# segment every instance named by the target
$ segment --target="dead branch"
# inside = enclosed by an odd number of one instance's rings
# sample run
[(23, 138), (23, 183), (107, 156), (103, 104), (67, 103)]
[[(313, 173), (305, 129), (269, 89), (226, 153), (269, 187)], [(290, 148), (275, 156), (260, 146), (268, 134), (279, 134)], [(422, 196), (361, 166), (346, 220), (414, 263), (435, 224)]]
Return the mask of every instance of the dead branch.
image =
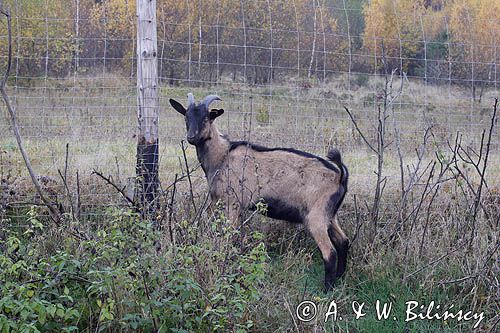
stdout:
[(439, 184), (434, 191), (433, 195), (432, 195), (429, 203), (427, 208), (426, 219), (425, 225), (424, 228), (419, 249), (419, 255), (421, 256), (422, 254), (424, 243), (427, 233), (430, 220), (431, 212), (431, 207), (437, 195), (440, 188)]
[(190, 195), (191, 201), (196, 215), (197, 210), (194, 198), (193, 189), (193, 187), (190, 174), (189, 166), (187, 160), (186, 153), (186, 149), (184, 140), (181, 140), (181, 145), (183, 156), (184, 161), (186, 169), (187, 177), (189, 184)]
[(351, 248), (356, 240), (359, 234), (359, 233), (364, 221), (360, 219), (357, 201), (357, 196), (358, 195), (354, 194), (354, 209), (356, 224), (355, 232), (349, 244), (349, 248)]
[(178, 180), (178, 176), (179, 175), (175, 174), (175, 181), (174, 179), (172, 194), (170, 203), (169, 207), (170, 209), (169, 214), (168, 225), (169, 233), (172, 244), (176, 245), (175, 244), (175, 239), (173, 233), (172, 223), (173, 213), (173, 207), (176, 191), (176, 185)]
[(111, 176), (107, 177), (105, 176), (100, 172), (94, 169), (93, 170), (91, 174), (92, 175), (96, 175), (102, 179), (108, 184), (112, 186), (129, 204), (133, 209), (135, 212), (139, 213), (141, 212), (141, 208), (139, 207), (135, 201), (128, 197), (128, 196), (125, 192), (125, 188), (121, 188), (117, 185), (116, 185)]
[[(197, 225), (201, 216), (201, 214), (205, 208), (210, 198), (210, 194), (209, 191), (206, 195), (204, 200), (196, 215), (194, 220), (193, 221), (194, 224)], [(219, 170), (217, 170), (212, 178), (209, 183), (209, 187), (213, 185), (212, 184), (214, 180), (219, 173)]]
[(345, 111), (346, 111), (350, 118), (356, 130), (361, 137), (365, 143), (373, 152), (377, 154), (377, 151), (367, 139), (364, 135), (364, 134), (359, 127), (357, 122), (348, 108), (344, 106)]
[[(482, 131), (479, 152), (470, 147), (464, 148), (461, 142), (461, 135), (457, 132), (454, 148), (448, 141), (448, 148), (453, 154), (453, 160), (446, 164), (445, 168), (450, 169), (455, 179), (460, 178), (465, 184), (465, 189), (462, 182), (456, 182), (461, 191), (464, 199), (472, 212), (467, 219), (471, 222), (470, 235), (467, 249), (471, 250), (473, 241), (475, 237), (476, 231), (477, 214), (479, 213), (480, 208), (484, 210), (482, 202), (482, 197), (483, 187), (489, 188), (486, 181), (486, 175), (491, 147), (491, 142), (496, 120), (498, 104), (498, 99), (495, 98), (486, 144), (485, 139), (486, 131)], [(458, 162), (463, 162), (464, 164), (473, 166), (475, 173), (479, 176), (480, 180), (479, 185), (476, 185), (470, 177), (468, 173)]]
[[(377, 143), (376, 148), (374, 146), (365, 136), (348, 108), (344, 106), (345, 111), (347, 112), (353, 124), (363, 140), (366, 144), (377, 156), (377, 169), (375, 173), (377, 177), (374, 197), (371, 209), (369, 209), (371, 213), (371, 220), (375, 232), (379, 214), (380, 203), (384, 188), (386, 179), (383, 175), (384, 153), (387, 144), (385, 143), (386, 133), (386, 120), (387, 122), (386, 110), (382, 110), (379, 105), (378, 109)], [(374, 231), (373, 238), (375, 235)]]
[(73, 203), (72, 194), (69, 188), (67, 174), (68, 167), (69, 147), (69, 143), (67, 143), (66, 146), (65, 165), (64, 169), (64, 173), (62, 173), (60, 169), (58, 169), (58, 173), (60, 176), (63, 182), (64, 187), (66, 191), (66, 194), (68, 198), (71, 210), (71, 214), (73, 218), (74, 221), (77, 221), (75, 213), (76, 209)]
[(461, 243), (458, 247), (444, 254), (438, 258), (425, 265), (413, 272), (404, 277), (403, 280), (405, 281), (412, 276), (420, 272), (429, 267), (442, 260), (448, 256), (459, 250), (463, 248), (462, 245)]
[[(486, 146), (486, 150), (484, 155), (484, 159), (482, 171), (480, 173), (480, 182), (475, 200), (473, 219), (473, 229), (471, 235), (469, 246), (471, 246), (475, 233), (475, 229), (476, 219), (479, 207), (481, 202), (482, 188), (485, 183), (485, 176), (487, 168), (491, 145), (491, 140), (495, 124), (498, 102), (498, 98), (495, 98), (493, 109), (488, 136), (488, 140)], [(482, 155), (482, 145), (480, 154)]]
[[(427, 191), (428, 191), (431, 180), (434, 176), (434, 172), (436, 163), (435, 161), (431, 162), (432, 166), (427, 179), (426, 184), (421, 194), (421, 196), (417, 204), (416, 210), (414, 215), (413, 216), (413, 220), (411, 223), (410, 228), (410, 232), (409, 236), (410, 236), (413, 230), (415, 225), (422, 206), (427, 195)], [(405, 254), (405, 259), (407, 255), (409, 247), (409, 242), (406, 243)]]
[(58, 211), (54, 204), (47, 199), (44, 194), (32, 166), (28, 155), (24, 147), (17, 120), (16, 113), (11, 104), (6, 89), (6, 84), (10, 74), (12, 63), (12, 33), (10, 12), (8, 9), (0, 8), (0, 14), (6, 17), (7, 21), (8, 39), (8, 53), (6, 70), (0, 82), (0, 92), (10, 116), (11, 120), (11, 124), (16, 140), (18, 146), (33, 184), (37, 192), (44, 204), (49, 210), (49, 213), (53, 221), (58, 225), (62, 224), (63, 218), (62, 216)]
[(80, 183), (79, 172), (77, 169), (76, 173), (77, 191), (77, 210), (76, 212), (77, 220), (79, 220), (81, 216), (81, 198)]
[[(76, 220), (75, 212), (73, 204), (71, 192), (68, 185), (66, 177), (63, 174), (60, 169), (57, 169), (58, 173), (62, 181), (66, 192), (66, 196), (67, 196), (69, 201), (71, 214), (73, 218), (73, 220)], [(61, 210), (65, 210), (63, 209), (62, 208), (62, 203), (61, 205)]]

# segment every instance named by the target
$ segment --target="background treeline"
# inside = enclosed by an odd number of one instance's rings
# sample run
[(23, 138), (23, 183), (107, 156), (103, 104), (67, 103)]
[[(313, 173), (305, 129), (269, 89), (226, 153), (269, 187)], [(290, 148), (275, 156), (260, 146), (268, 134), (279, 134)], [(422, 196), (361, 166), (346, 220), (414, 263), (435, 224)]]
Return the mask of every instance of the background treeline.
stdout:
[[(442, 80), (468, 84), (472, 81), (477, 85), (493, 83), (500, 54), (498, 43), (500, 36), (500, 2), (493, 0), (311, 0), (193, 1), (157, 0), (158, 48), (161, 76), (174, 84), (182, 80), (213, 82), (224, 78), (260, 84), (292, 77), (315, 77), (321, 80), (338, 72), (375, 73), (383, 71), (382, 56), (385, 52), (389, 69), (402, 67), (409, 76), (420, 77), (430, 82)], [(60, 77), (88, 70), (119, 70), (128, 75), (134, 75), (136, 9), (134, 0), (6, 0), (12, 11), (16, 74), (18, 78), (43, 76)], [(0, 56), (6, 56), (5, 22), (1, 23)]]

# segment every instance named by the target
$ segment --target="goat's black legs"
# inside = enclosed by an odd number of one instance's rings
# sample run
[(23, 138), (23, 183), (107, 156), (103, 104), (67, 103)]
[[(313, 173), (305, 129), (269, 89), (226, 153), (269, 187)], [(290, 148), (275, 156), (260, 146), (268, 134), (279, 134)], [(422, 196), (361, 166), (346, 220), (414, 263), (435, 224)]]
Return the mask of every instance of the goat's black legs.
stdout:
[(339, 255), (339, 259), (337, 269), (336, 276), (340, 278), (345, 272), (347, 264), (347, 257), (349, 245), (349, 241), (347, 239), (344, 241), (342, 241), (341, 245), (338, 246), (339, 250), (337, 250), (337, 251)]
[(346, 269), (347, 261), (347, 257), (349, 246), (349, 241), (348, 239), (338, 224), (336, 216), (332, 221), (328, 231), (329, 236), (336, 249), (338, 256), (338, 261), (336, 273), (336, 277), (341, 277), (344, 273)]
[(323, 258), (324, 262), (325, 275), (324, 284), (325, 292), (327, 292), (333, 289), (335, 282), (336, 278), (336, 274), (337, 258), (336, 250), (332, 248), (330, 256), (328, 259)]

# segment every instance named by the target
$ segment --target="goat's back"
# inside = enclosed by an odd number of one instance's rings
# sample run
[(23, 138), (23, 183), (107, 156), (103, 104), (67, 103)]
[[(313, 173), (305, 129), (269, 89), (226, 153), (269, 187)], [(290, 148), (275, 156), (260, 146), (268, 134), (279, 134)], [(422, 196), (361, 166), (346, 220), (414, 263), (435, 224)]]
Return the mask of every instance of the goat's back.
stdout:
[(290, 209), (297, 209), (305, 214), (315, 206), (320, 205), (327, 205), (332, 195), (338, 191), (341, 180), (341, 172), (335, 165), (317, 156), (304, 152), (292, 149), (278, 148), (267, 148), (246, 143), (232, 143), (229, 153), (219, 173), (214, 192), (215, 197), (222, 197), (232, 193), (238, 201), (248, 208), (260, 200), (277, 203)]

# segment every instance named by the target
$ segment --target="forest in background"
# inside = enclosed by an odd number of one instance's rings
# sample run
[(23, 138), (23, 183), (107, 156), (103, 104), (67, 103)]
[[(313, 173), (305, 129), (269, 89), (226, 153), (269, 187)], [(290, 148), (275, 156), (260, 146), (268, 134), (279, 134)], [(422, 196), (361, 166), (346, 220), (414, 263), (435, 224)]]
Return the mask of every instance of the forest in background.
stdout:
[[(476, 86), (494, 84), (500, 53), (497, 46), (500, 35), (500, 2), (493, 0), (398, 0), (355, 0), (235, 1), (185, 1), (157, 0), (158, 42), (160, 77), (174, 84), (184, 80), (204, 82), (217, 82), (222, 78), (239, 79), (251, 84), (263, 84), (292, 77), (315, 77), (321, 80), (339, 72), (360, 73), (380, 73), (382, 69), (382, 53), (391, 68), (402, 68), (407, 75), (424, 79), (428, 82), (450, 81), (467, 85), (473, 80)], [(13, 17), (14, 52), (18, 77), (62, 77), (79, 72), (91, 71), (104, 66), (106, 70), (122, 72), (126, 75), (134, 76), (136, 9), (134, 0), (93, 0), (55, 1), (37, 0), (16, 1), (6, 0)], [(0, 40), (0, 57), (6, 57), (6, 34), (2, 33)]]

